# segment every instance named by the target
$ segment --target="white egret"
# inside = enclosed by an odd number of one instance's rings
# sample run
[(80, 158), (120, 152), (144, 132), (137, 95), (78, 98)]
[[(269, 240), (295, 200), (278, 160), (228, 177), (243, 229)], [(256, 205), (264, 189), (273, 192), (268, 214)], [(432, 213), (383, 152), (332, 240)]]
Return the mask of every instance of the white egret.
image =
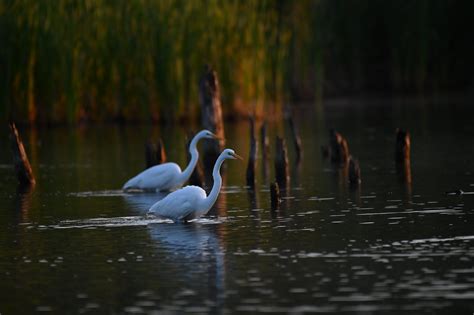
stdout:
[(208, 196), (207, 196), (205, 191), (200, 187), (194, 186), (187, 186), (171, 193), (164, 198), (153, 205), (150, 209), (148, 213), (161, 217), (170, 219), (174, 221), (185, 221), (199, 217), (205, 214), (209, 211), (216, 201), (222, 185), (222, 179), (220, 173), (220, 169), (225, 159), (243, 159), (231, 149), (225, 149), (219, 156), (215, 163), (212, 174), (214, 182), (212, 189)]
[(169, 162), (154, 166), (149, 168), (127, 181), (123, 186), (123, 190), (127, 190), (136, 189), (150, 191), (170, 191), (181, 187), (190, 177), (198, 161), (199, 155), (197, 148), (198, 141), (205, 138), (210, 139), (219, 139), (216, 135), (207, 130), (202, 130), (194, 136), (189, 146), (189, 151), (191, 155), (191, 160), (183, 172), (177, 163), (173, 163)]

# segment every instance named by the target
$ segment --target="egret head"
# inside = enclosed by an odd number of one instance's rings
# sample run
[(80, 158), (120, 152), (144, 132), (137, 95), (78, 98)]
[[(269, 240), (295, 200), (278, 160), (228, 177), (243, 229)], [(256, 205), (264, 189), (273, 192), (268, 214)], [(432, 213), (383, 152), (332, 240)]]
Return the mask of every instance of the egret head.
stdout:
[(202, 138), (211, 139), (219, 139), (219, 137), (213, 133), (208, 130), (202, 130), (195, 136), (200, 139)]
[(237, 154), (236, 154), (234, 150), (230, 149), (225, 149), (221, 154), (224, 158), (229, 159), (238, 159), (243, 160), (243, 158)]

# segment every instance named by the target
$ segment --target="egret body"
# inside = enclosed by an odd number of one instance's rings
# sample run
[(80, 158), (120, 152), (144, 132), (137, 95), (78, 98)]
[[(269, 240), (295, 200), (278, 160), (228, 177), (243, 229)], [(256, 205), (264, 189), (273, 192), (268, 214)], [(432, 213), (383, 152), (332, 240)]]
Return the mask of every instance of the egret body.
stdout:
[(214, 182), (211, 192), (207, 196), (205, 191), (201, 187), (193, 186), (186, 186), (179, 190), (172, 192), (163, 199), (154, 204), (150, 209), (148, 213), (161, 217), (170, 219), (174, 221), (185, 221), (196, 218), (206, 214), (209, 211), (216, 201), (222, 185), (222, 179), (220, 173), (220, 169), (225, 159), (242, 159), (231, 149), (225, 149), (219, 156), (215, 163), (212, 174)]
[(197, 148), (197, 145), (200, 139), (208, 138), (209, 139), (217, 139), (217, 136), (207, 130), (202, 130), (194, 136), (189, 146), (189, 151), (191, 155), (191, 160), (183, 172), (177, 163), (165, 163), (148, 168), (139, 174), (127, 181), (123, 186), (123, 190), (128, 190), (135, 189), (149, 191), (170, 191), (181, 187), (190, 177), (198, 161), (199, 155)]

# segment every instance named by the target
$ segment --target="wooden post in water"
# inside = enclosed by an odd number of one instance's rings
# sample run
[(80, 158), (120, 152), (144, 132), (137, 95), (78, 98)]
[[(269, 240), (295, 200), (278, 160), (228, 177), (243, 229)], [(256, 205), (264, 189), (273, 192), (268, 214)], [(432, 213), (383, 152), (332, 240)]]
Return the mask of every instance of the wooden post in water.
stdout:
[(256, 137), (255, 136), (255, 120), (254, 116), (249, 117), (250, 129), (250, 149), (248, 162), (246, 174), (247, 185), (251, 187), (252, 189), (255, 188), (255, 184), (256, 182), (255, 177), (257, 158), (257, 150), (258, 150)]
[(203, 143), (202, 147), (204, 167), (211, 171), (218, 156), (223, 149), (225, 142), (224, 128), (222, 114), (220, 89), (217, 74), (210, 66), (206, 65), (199, 82), (199, 100), (201, 105), (202, 119), (202, 126), (218, 136), (220, 140), (203, 139)]
[(279, 186), (277, 182), (273, 182), (270, 186), (271, 205), (272, 212), (279, 209), (280, 201), (280, 195)]
[(275, 164), (275, 175), (277, 183), (282, 187), (286, 188), (289, 183), (290, 175), (289, 176), (288, 159), (287, 150), (285, 140), (277, 136), (276, 141)]
[(348, 144), (345, 138), (339, 133), (331, 129), (330, 132), (330, 147), (331, 161), (335, 164), (343, 164), (347, 163), (349, 156), (350, 156)]
[(158, 164), (161, 164), (166, 162), (166, 155), (165, 150), (162, 139), (160, 138), (157, 143), (157, 160)]
[(268, 168), (269, 148), (269, 140), (267, 134), (267, 123), (268, 122), (264, 121), (261, 127), (260, 131), (261, 143), (262, 157), (262, 161), (263, 177), (265, 182), (267, 181), (268, 173)]
[(293, 119), (292, 115), (291, 114), (288, 119), (289, 124), (294, 145), (296, 153), (296, 161), (297, 165), (301, 160), (302, 156), (302, 148), (301, 139), (296, 129)]
[(405, 162), (410, 160), (410, 146), (411, 148), (410, 136), (409, 132), (405, 131), (401, 129), (397, 128), (396, 131), (396, 140), (395, 155), (395, 159), (397, 163), (405, 163)]
[[(189, 184), (201, 187), (205, 186), (204, 185), (204, 177), (202, 168), (200, 163), (199, 160), (189, 180)], [(189, 152), (189, 146), (194, 136), (193, 132), (189, 132), (187, 137), (186, 146), (185, 150), (187, 154), (187, 162), (189, 163), (191, 159), (191, 156)]]
[(14, 164), (16, 173), (19, 183), (20, 187), (33, 187), (36, 183), (36, 181), (30, 164), (25, 150), (20, 136), (14, 123), (9, 123), (10, 131), (10, 139), (13, 156), (14, 160)]
[(148, 141), (145, 145), (146, 169), (147, 168), (149, 168), (155, 165), (161, 164), (165, 162), (166, 162), (166, 155), (163, 143), (161, 139), (159, 139), (157, 143), (153, 143), (152, 141)]
[(360, 172), (360, 168), (358, 160), (353, 158), (352, 156), (349, 157), (348, 168), (348, 177), (349, 183), (351, 187), (357, 187), (361, 182)]
[(262, 159), (265, 163), (268, 159), (269, 153), (269, 140), (267, 134), (267, 123), (268, 122), (264, 121), (260, 129), (261, 141), (262, 157)]
[(409, 132), (396, 128), (395, 159), (397, 172), (401, 180), (407, 184), (411, 184), (412, 180), (411, 171), (411, 143), (410, 136)]

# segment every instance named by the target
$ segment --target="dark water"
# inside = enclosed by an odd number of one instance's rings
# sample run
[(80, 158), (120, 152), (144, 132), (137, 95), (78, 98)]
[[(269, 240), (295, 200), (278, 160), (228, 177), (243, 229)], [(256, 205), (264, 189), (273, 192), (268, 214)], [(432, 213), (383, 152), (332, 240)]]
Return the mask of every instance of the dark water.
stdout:
[[(160, 196), (152, 194), (130, 195), (118, 191), (122, 184), (144, 167), (143, 143), (147, 138), (162, 136), (170, 160), (185, 164), (184, 140), (185, 130), (181, 127), (164, 126), (64, 128), (21, 130), (38, 180), (36, 190), (18, 195), (6, 135), (1, 135), (0, 179), (0, 314), (20, 314), (36, 312), (71, 313), (248, 313), (263, 312), (304, 313), (331, 312), (380, 313), (448, 311), (470, 314), (474, 311), (474, 195), (446, 196), (445, 191), (453, 190), (474, 191), (473, 109), (460, 105), (380, 104), (372, 102), (354, 107), (339, 103), (327, 108), (306, 108), (296, 116), (303, 140), (304, 156), (300, 166), (294, 166), (294, 150), (289, 142), (292, 180), (279, 212), (270, 212), (268, 180), (274, 178), (272, 166), (265, 181), (260, 159), (256, 194), (245, 189), (245, 163), (228, 160), (224, 187), (217, 205), (210, 215), (190, 224), (176, 224), (145, 217), (144, 213)], [(320, 154), (320, 145), (327, 143), (327, 129), (333, 126), (347, 137), (352, 154), (360, 160), (363, 181), (359, 189), (351, 190), (340, 171), (333, 168)], [(393, 160), (395, 127), (408, 128), (412, 137), (411, 184), (397, 173)], [(248, 153), (248, 123), (226, 125), (227, 145), (245, 157)], [(274, 124), (269, 126), (273, 147), (275, 134), (290, 135), (284, 124)]]

